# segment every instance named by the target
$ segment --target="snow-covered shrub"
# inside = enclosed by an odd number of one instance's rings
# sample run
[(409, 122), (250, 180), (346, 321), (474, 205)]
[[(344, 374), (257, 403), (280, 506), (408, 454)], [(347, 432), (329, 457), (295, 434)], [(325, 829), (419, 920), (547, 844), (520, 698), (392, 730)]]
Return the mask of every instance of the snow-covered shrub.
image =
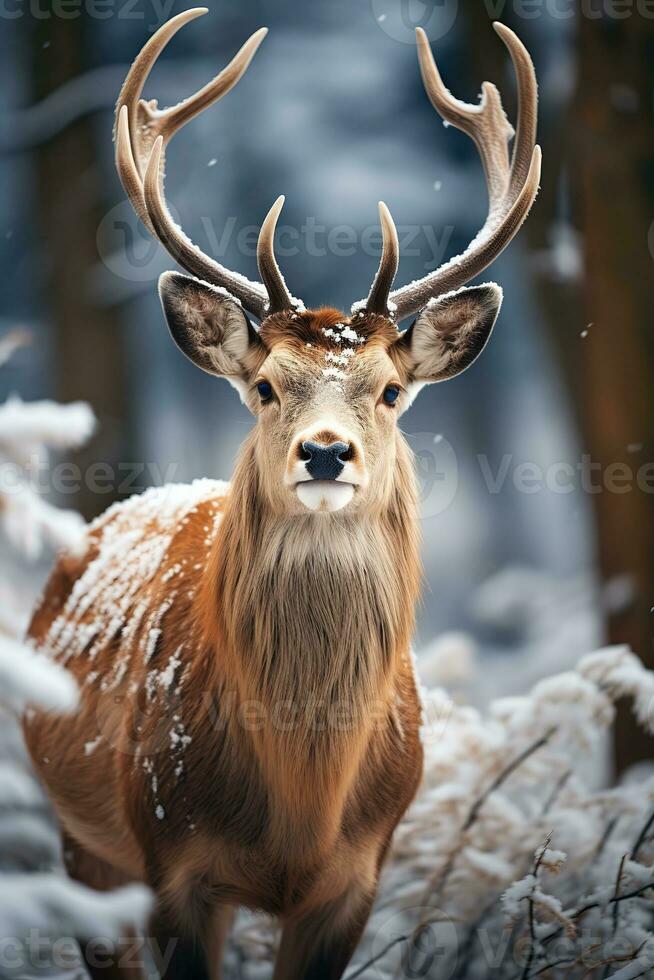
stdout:
[[(584, 657), (575, 669), (536, 683), (529, 695), (494, 701), (486, 714), (454, 704), (435, 691), (426, 697), (426, 774), (421, 794), (399, 830), (377, 910), (369, 931), (373, 946), (376, 929), (390, 939), (384, 921), (391, 911), (398, 933), (414, 937), (391, 948), (385, 960), (396, 965), (402, 954), (417, 966), (431, 955), (434, 964), (421, 975), (439, 977), (530, 977), (558, 960), (560, 976), (611, 976), (632, 959), (640, 964), (654, 947), (651, 901), (654, 896), (654, 846), (648, 832), (654, 808), (654, 772), (613, 790), (594, 790), (593, 750), (614, 717), (614, 702), (625, 695), (632, 699), (637, 719), (649, 730), (654, 722), (654, 677), (628, 649), (615, 646)], [(393, 969), (375, 964), (380, 976), (393, 976)], [(399, 910), (413, 905), (417, 912), (404, 917)]]
[[(654, 677), (626, 647), (611, 647), (584, 657), (575, 669), (538, 682), (526, 696), (495, 700), (486, 712), (453, 702), (443, 690), (425, 691), (425, 777), (419, 794), (397, 831), (372, 918), (346, 977), (452, 980), (481, 980), (488, 977), (521, 980), (538, 976), (570, 978), (615, 977), (622, 980), (654, 974), (654, 771), (640, 771), (617, 788), (598, 791), (592, 753), (613, 721), (616, 699), (630, 697), (638, 721), (649, 731), (654, 725)], [(268, 977), (274, 934), (264, 921), (248, 916), (239, 920), (232, 950), (234, 961), (246, 959), (243, 977)]]
[[(79, 698), (73, 677), (46, 657), (33, 651), (22, 639), (35, 592), (28, 578), (19, 574), (19, 566), (53, 548), (77, 550), (84, 535), (84, 523), (77, 513), (58, 509), (38, 495), (32, 484), (36, 469), (46, 466), (50, 449), (68, 449), (82, 444), (92, 432), (95, 418), (86, 404), (63, 406), (48, 401), (26, 404), (14, 397), (0, 405), (0, 564), (3, 573), (0, 588), (0, 976), (25, 976), (38, 954), (42, 964), (50, 951), (50, 967), (75, 967), (78, 954), (71, 938), (117, 937), (125, 925), (144, 922), (152, 901), (148, 890), (140, 886), (130, 886), (111, 893), (97, 893), (67, 879), (63, 871), (59, 836), (45, 798), (29, 770), (18, 731), (17, 717), (32, 705), (61, 713), (75, 710)], [(0, 338), (0, 369), (23, 341), (22, 335), (10, 334)]]
[[(49, 451), (76, 448), (88, 440), (96, 423), (91, 409), (84, 402), (63, 406), (51, 401), (25, 403), (15, 394), (0, 405), (0, 525), (10, 543), (31, 559), (37, 559), (46, 547), (76, 549), (83, 539), (84, 523), (77, 513), (57, 508), (40, 496), (34, 486), (38, 473), (47, 466)], [(22, 340), (22, 334), (6, 335), (0, 342), (0, 368), (4, 367)]]

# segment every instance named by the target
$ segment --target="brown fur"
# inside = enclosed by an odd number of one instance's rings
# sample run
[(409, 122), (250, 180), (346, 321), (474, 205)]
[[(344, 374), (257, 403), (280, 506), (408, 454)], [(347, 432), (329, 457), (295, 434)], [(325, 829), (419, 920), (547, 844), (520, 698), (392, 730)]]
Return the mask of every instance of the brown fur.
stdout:
[(281, 313), (268, 317), (262, 325), (260, 336), (265, 345), (270, 349), (276, 344), (282, 343), (294, 346), (305, 346), (308, 342), (320, 350), (315, 352), (315, 356), (319, 356), (319, 352), (330, 348), (332, 343), (324, 331), (338, 324), (352, 324), (359, 334), (382, 345), (385, 349), (389, 349), (397, 342), (398, 336), (396, 328), (383, 316), (370, 313), (352, 319), (339, 310), (329, 307), (324, 307), (317, 310), (311, 310), (300, 313)]
[[(226, 929), (226, 906), (243, 905), (279, 916), (285, 926), (275, 980), (342, 975), (372, 904), (382, 861), (395, 827), (414, 794), (421, 774), (420, 715), (409, 652), (420, 573), (414, 478), (410, 454), (386, 407), (357, 408), (343, 418), (351, 430), (358, 425), (369, 466), (379, 468), (374, 497), (363, 495), (359, 509), (331, 515), (292, 512), (281, 516), (271, 432), (288, 448), (296, 428), (307, 422), (293, 395), (316, 355), (310, 344), (329, 349), (323, 330), (346, 320), (338, 311), (322, 310), (315, 314), (271, 316), (260, 333), (276, 383), (289, 385), (284, 425), (270, 411), (247, 439), (228, 494), (208, 492), (188, 511), (145, 517), (127, 504), (111, 510), (91, 528), (89, 551), (83, 560), (63, 559), (55, 571), (29, 631), (36, 644), (64, 643), (68, 620), (76, 626), (70, 647), (58, 654), (77, 677), (83, 695), (80, 711), (71, 719), (36, 713), (25, 724), (28, 746), (68, 835), (75, 843), (71, 872), (94, 886), (110, 867), (118, 880), (140, 879), (154, 887), (159, 902), (153, 930), (198, 939), (209, 956), (217, 961)], [(102, 586), (86, 611), (64, 612), (75, 584), (116, 539), (126, 543), (114, 572), (121, 615), (101, 641), (93, 633), (99, 619), (106, 618)], [(398, 373), (387, 352), (398, 335), (389, 323), (356, 323), (366, 338), (346, 381), (355, 393), (384, 384), (385, 372)], [(164, 534), (171, 538), (155, 574), (129, 590), (121, 580), (120, 561), (128, 578), (130, 556)], [(159, 637), (147, 656), (143, 654), (156, 611), (162, 611)], [(170, 747), (181, 720), (188, 743), (182, 751)]]

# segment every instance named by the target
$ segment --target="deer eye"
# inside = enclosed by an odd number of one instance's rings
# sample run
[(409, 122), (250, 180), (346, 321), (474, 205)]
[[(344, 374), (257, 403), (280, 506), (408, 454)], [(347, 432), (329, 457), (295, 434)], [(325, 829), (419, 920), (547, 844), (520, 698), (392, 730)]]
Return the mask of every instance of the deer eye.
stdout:
[(389, 405), (393, 405), (396, 401), (400, 393), (400, 389), (394, 385), (390, 385), (385, 388), (383, 395), (383, 399), (385, 403)]
[(257, 383), (257, 390), (260, 396), (262, 403), (268, 402), (272, 397), (272, 387), (269, 382), (265, 381), (261, 381)]

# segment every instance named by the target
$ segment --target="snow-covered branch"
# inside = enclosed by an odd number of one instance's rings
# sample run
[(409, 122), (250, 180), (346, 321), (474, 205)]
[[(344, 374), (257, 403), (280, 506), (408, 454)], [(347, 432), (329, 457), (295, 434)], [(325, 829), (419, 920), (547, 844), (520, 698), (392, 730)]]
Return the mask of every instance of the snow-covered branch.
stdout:
[(67, 712), (75, 708), (78, 701), (77, 685), (71, 675), (42, 654), (36, 653), (25, 644), (0, 635), (0, 704), (19, 712), (28, 705), (37, 705), (48, 710)]
[[(0, 762), (0, 935), (4, 944), (14, 943), (11, 968), (3, 961), (0, 970), (3, 976), (23, 976), (31, 972), (29, 946), (36, 934), (39, 941), (98, 937), (116, 938), (128, 927), (142, 928), (150, 911), (153, 897), (147, 888), (134, 885), (109, 893), (95, 892), (67, 879), (63, 870), (60, 835), (41, 790), (27, 768), (16, 730), (16, 717), (33, 706), (56, 712), (74, 712), (78, 703), (78, 688), (70, 673), (43, 654), (35, 652), (22, 637), (25, 625), (22, 611), (33, 603), (34, 596), (18, 574), (19, 560), (37, 559), (46, 548), (77, 550), (84, 540), (85, 524), (73, 511), (62, 511), (40, 496), (33, 485), (34, 471), (46, 466), (50, 450), (64, 450), (82, 445), (92, 433), (95, 423), (91, 410), (84, 403), (64, 406), (48, 401), (25, 404), (15, 396), (0, 406), (0, 531), (0, 558), (6, 581), (0, 587), (0, 731), (5, 756)], [(26, 340), (24, 333), (15, 331), (0, 338), (0, 368)], [(12, 743), (17, 757), (6, 757)]]
[(15, 396), (0, 406), (0, 525), (14, 548), (31, 560), (38, 558), (46, 547), (78, 550), (83, 539), (84, 525), (78, 514), (71, 511), (58, 509), (36, 492), (33, 486), (34, 478), (48, 465), (49, 451), (75, 448), (83, 444), (91, 436), (95, 423), (93, 413), (84, 403), (61, 406), (49, 400), (27, 404)]

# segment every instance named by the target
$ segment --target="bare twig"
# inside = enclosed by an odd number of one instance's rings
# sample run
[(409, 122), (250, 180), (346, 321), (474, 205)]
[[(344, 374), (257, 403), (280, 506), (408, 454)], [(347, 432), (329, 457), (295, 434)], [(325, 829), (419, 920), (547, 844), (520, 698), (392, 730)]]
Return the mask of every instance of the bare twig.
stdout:
[(377, 954), (361, 966), (357, 968), (344, 979), (346, 980), (355, 980), (360, 977), (372, 966), (386, 955), (394, 946), (411, 938), (411, 934), (407, 934), (396, 937), (392, 940)]
[(636, 862), (638, 853), (654, 823), (654, 810), (641, 830), (632, 850), (629, 859)]
[(602, 960), (589, 964), (589, 965), (580, 980), (585, 980), (586, 977), (591, 977), (594, 970), (604, 965), (605, 969), (603, 975), (605, 978), (608, 974), (608, 972), (614, 964), (622, 962), (630, 962), (636, 960), (644, 946), (647, 940), (643, 940), (639, 946), (630, 953), (619, 956), (608, 957)]
[[(607, 904), (614, 904), (640, 897), (649, 890), (654, 889), (654, 880), (630, 892), (620, 894), (609, 899)], [(598, 901), (594, 901), (568, 914), (569, 920), (575, 920), (581, 917), (587, 913), (597, 908), (601, 908), (604, 903)], [(563, 927), (559, 926), (551, 933), (540, 940), (543, 945), (554, 940), (561, 932)]]
[(534, 885), (532, 889), (532, 893), (528, 896), (528, 920), (530, 936), (530, 945), (528, 954), (522, 974), (522, 980), (527, 980), (531, 969), (536, 949), (535, 917), (533, 893), (538, 883), (538, 876), (543, 860), (545, 854), (551, 843), (552, 835), (550, 832), (547, 837), (544, 844), (537, 853), (532, 873), (534, 878)]
[(602, 854), (619, 820), (619, 815), (616, 815), (609, 820), (594, 855), (594, 859), (597, 860)]
[(479, 812), (489, 797), (500, 788), (513, 773), (533, 754), (548, 743), (557, 730), (552, 726), (546, 733), (530, 745), (511, 762), (505, 768), (490, 785), (477, 799), (472, 806), (467, 819), (462, 829), (462, 833), (466, 832), (476, 820)]
[(572, 770), (569, 769), (564, 772), (555, 785), (550, 795), (546, 801), (543, 808), (543, 815), (547, 815), (558, 798), (560, 794), (572, 775)]
[[(654, 881), (646, 884), (628, 893), (623, 893), (608, 900), (610, 904), (619, 903), (634, 898), (641, 897), (645, 892), (654, 888)], [(573, 913), (568, 916), (572, 919), (579, 918), (588, 912), (596, 908), (600, 908), (603, 904), (599, 902), (592, 902)]]
[[(616, 878), (614, 892), (614, 898), (618, 898), (620, 893), (620, 888), (622, 880), (624, 865), (628, 855), (624, 854), (621, 859)], [(612, 936), (615, 937), (617, 930), (619, 918), (619, 905), (616, 901), (612, 910)], [(603, 974), (603, 980), (607, 979), (612, 961), (608, 960), (605, 964), (605, 968)]]
[(556, 968), (558, 966), (566, 965), (572, 963), (573, 965), (577, 962), (576, 958), (572, 959), (569, 957), (564, 957), (557, 960), (546, 963), (530, 974), (528, 980), (533, 980), (533, 978), (543, 975), (549, 970)]
[[(623, 855), (619, 867), (616, 879), (614, 893), (614, 898), (617, 899), (620, 893), (620, 887), (623, 873), (624, 865), (627, 855)], [(616, 932), (618, 923), (619, 906), (616, 900), (613, 909), (613, 936)]]

